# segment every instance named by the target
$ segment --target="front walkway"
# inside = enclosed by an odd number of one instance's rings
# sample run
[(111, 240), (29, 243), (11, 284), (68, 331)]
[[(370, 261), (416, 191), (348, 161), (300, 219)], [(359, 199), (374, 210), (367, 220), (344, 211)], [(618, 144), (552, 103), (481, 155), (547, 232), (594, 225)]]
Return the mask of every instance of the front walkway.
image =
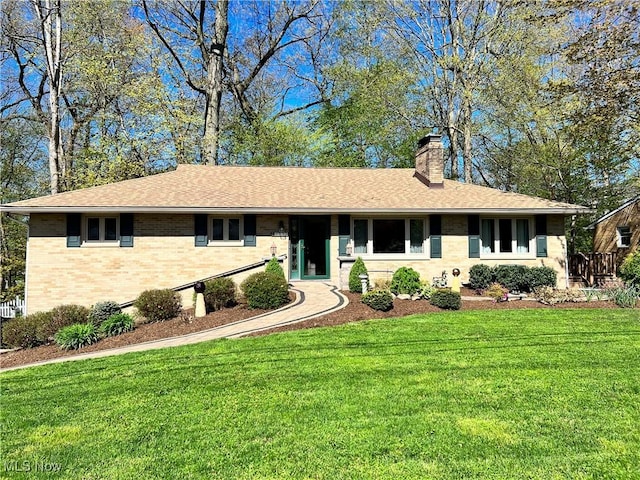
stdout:
[(238, 338), (252, 333), (298, 322), (323, 315), (345, 307), (348, 303), (348, 299), (340, 292), (336, 286), (320, 281), (297, 281), (292, 284), (292, 289), (296, 294), (296, 300), (283, 308), (251, 318), (186, 335), (136, 344), (130, 346), (75, 355), (70, 357), (59, 358), (32, 364), (0, 369), (0, 372), (46, 364), (103, 357), (132, 352), (136, 352), (192, 344), (222, 338)]

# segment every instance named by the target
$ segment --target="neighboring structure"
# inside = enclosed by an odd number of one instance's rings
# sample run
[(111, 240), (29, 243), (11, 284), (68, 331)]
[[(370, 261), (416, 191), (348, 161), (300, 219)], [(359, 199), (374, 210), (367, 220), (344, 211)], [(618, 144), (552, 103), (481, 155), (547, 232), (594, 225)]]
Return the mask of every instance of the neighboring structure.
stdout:
[[(462, 281), (467, 281), (469, 268), (476, 263), (499, 264), (547, 265), (558, 270), (559, 286), (565, 287), (567, 262), (564, 226), (565, 216), (588, 212), (586, 208), (444, 179), (441, 136), (429, 135), (420, 142), (415, 169), (375, 169), (209, 166), (179, 165), (175, 171), (122, 182), (1, 205), (0, 211), (30, 215), (26, 279), (27, 308), (29, 313), (65, 303), (91, 304), (103, 300), (130, 301), (145, 289), (191, 286), (195, 281), (267, 259), (273, 254), (286, 256), (283, 266), (290, 279), (323, 279), (346, 288), (349, 269), (357, 256), (364, 258), (372, 279), (388, 277), (400, 266), (414, 267), (425, 280), (459, 267)], [(190, 299), (192, 290), (187, 289), (184, 296)]]
[(627, 254), (637, 249), (640, 244), (640, 195), (630, 200), (598, 219), (588, 227), (594, 229), (593, 240), (593, 251), (599, 253), (617, 253), (618, 262), (621, 262)]

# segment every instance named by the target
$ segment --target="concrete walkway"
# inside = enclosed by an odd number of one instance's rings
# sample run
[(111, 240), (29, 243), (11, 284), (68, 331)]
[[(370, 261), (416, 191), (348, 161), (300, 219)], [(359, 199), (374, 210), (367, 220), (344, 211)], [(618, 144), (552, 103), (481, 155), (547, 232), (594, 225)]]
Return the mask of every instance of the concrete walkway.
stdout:
[(348, 299), (340, 292), (336, 286), (320, 281), (297, 281), (292, 283), (292, 289), (296, 294), (296, 300), (283, 308), (251, 318), (190, 334), (147, 342), (114, 349), (104, 350), (49, 360), (32, 364), (0, 369), (0, 372), (46, 364), (105, 357), (115, 355), (198, 343), (221, 338), (235, 338), (281, 326), (295, 323), (323, 315), (345, 307), (348, 303)]

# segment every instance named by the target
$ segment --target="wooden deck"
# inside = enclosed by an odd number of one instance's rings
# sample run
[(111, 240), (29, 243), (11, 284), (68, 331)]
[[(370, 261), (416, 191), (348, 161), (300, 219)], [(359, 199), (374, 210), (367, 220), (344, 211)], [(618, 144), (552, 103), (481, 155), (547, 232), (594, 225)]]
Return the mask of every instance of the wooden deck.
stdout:
[(602, 285), (616, 276), (617, 268), (617, 253), (600, 253), (596, 252), (587, 254), (581, 253), (569, 255), (569, 275), (574, 282), (580, 282), (590, 287)]

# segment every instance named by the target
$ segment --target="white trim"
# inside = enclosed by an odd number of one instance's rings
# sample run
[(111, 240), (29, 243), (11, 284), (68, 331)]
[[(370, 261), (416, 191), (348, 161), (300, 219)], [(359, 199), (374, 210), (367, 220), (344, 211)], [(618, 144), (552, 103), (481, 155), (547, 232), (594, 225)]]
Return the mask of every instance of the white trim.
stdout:
[[(97, 215), (86, 214), (82, 216), (82, 236), (81, 247), (120, 247), (120, 215), (116, 213), (111, 214)], [(116, 223), (116, 236), (115, 240), (105, 240), (105, 218), (115, 219)], [(99, 220), (99, 240), (89, 240), (89, 219), (96, 218)]]
[[(379, 260), (420, 259), (430, 259), (430, 247), (428, 227), (428, 223), (429, 217), (427, 217), (412, 215), (414, 216), (396, 216), (392, 217), (386, 216), (355, 216), (351, 218), (350, 242), (353, 247), (352, 256), (356, 257), (360, 256), (364, 259)], [(400, 253), (382, 252), (374, 253), (373, 232), (373, 224), (375, 220), (400, 220), (404, 222), (404, 246), (405, 252)], [(423, 239), (422, 243), (423, 251), (418, 253), (411, 253), (410, 249), (411, 245), (410, 230), (410, 224), (411, 220), (421, 220), (423, 223)], [(366, 252), (355, 252), (355, 221), (367, 221), (367, 243)]]
[[(627, 248), (631, 247), (632, 231), (630, 226), (628, 225), (621, 225), (616, 227), (616, 243), (618, 248)], [(622, 243), (622, 238), (623, 236), (621, 232), (622, 229), (626, 229), (629, 233), (628, 232), (629, 241), (626, 245)]]
[[(480, 217), (480, 258), (483, 259), (515, 260), (532, 259), (536, 259), (536, 240), (534, 218), (521, 216), (511, 217), (504, 216), (500, 217), (486, 217)], [(512, 250), (508, 252), (500, 252), (500, 239), (499, 220), (511, 220), (511, 244)], [(528, 246), (528, 251), (523, 253), (517, 253), (517, 220), (527, 220), (529, 237)], [(485, 220), (494, 220), (494, 252), (484, 252), (483, 243), (483, 230), (482, 225)]]
[[(209, 215), (207, 219), (208, 224), (207, 227), (207, 231), (209, 240), (207, 246), (220, 246), (224, 247), (239, 246), (244, 246), (244, 219), (242, 215)], [(223, 240), (213, 240), (213, 219), (219, 219), (223, 220)], [(229, 220), (233, 219), (239, 220), (239, 240), (229, 240)]]

